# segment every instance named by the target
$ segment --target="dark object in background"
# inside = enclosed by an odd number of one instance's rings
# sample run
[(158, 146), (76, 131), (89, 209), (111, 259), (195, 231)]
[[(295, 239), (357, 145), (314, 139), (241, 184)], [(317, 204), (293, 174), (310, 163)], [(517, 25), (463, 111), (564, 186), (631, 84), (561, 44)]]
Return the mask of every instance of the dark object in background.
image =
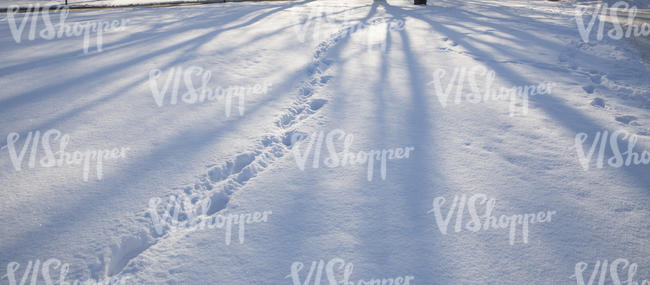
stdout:
[(414, 4), (417, 5), (425, 5), (427, 4), (427, 0), (414, 0)]

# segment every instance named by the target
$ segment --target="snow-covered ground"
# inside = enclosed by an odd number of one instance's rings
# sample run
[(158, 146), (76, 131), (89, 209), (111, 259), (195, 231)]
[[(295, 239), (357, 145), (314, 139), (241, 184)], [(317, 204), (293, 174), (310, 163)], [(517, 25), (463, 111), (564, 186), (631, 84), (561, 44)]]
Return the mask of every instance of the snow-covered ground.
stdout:
[[(195, 6), (70, 11), (65, 20), (71, 31), (48, 40), (47, 24), (32, 14), (6, 14), (0, 22), (0, 138), (0, 210), (0, 284), (20, 284), (21, 277), (45, 285), (46, 270), (31, 276), (35, 268), (48, 268), (51, 276), (65, 275), (65, 281), (120, 278), (128, 284), (320, 284), (341, 284), (346, 271), (351, 284), (369, 284), (358, 280), (389, 279), (399, 284), (475, 284), (587, 284), (591, 277), (613, 285), (617, 276), (640, 283), (650, 279), (650, 167), (642, 158), (650, 149), (650, 74), (630, 38), (597, 37), (598, 22), (585, 41), (570, 4), (540, 1), (452, 0), (430, 1), (429, 6), (414, 6), (406, 1), (297, 1), (219, 3)], [(484, 100), (464, 95), (527, 86), (546, 86), (536, 94)], [(65, 154), (78, 157), (79, 164), (50, 165), (47, 146), (58, 152), (66, 137)], [(623, 151), (636, 139), (633, 151), (640, 156), (638, 164), (619, 165), (615, 145)], [(74, 23), (112, 25), (105, 32), (74, 35)], [(171, 220), (195, 220), (199, 211), (202, 224), (192, 229), (170, 226)], [(342, 165), (344, 148), (354, 154), (358, 163)], [(171, 199), (193, 199), (176, 211)], [(475, 217), (491, 207), (494, 220)], [(212, 91), (201, 101), (192, 89)], [(37, 22), (32, 41), (29, 36), (33, 18)], [(181, 214), (157, 223), (168, 212)], [(109, 153), (100, 165), (96, 153)], [(224, 89), (243, 96), (228, 97)]]
[[(123, 6), (146, 5), (152, 5), (174, 3), (174, 4), (185, 3), (189, 4), (199, 2), (237, 2), (260, 1), (277, 1), (275, 0), (67, 0), (67, 4), (71, 7), (110, 7)], [(530, 8), (534, 7), (538, 8), (555, 10), (555, 6), (561, 6), (565, 4), (576, 5), (601, 5), (606, 4), (610, 6), (614, 5), (621, 0), (562, 0), (561, 2), (545, 3), (541, 0), (528, 0), (517, 3), (507, 3), (510, 5), (514, 4), (518, 5), (522, 4)], [(0, 8), (8, 8), (13, 6), (22, 7), (54, 5), (61, 5), (66, 3), (65, 0), (0, 0)], [(650, 9), (650, 0), (630, 0), (625, 2), (632, 6), (636, 6), (640, 9)]]
[[(67, 3), (70, 7), (108, 7), (123, 6), (164, 4), (165, 3), (183, 3), (206, 2), (206, 1), (201, 0), (140, 0), (136, 1), (130, 0), (68, 0)], [(25, 8), (50, 6), (51, 5), (62, 5), (66, 4), (65, 0), (0, 0), (0, 8), (25, 7)], [(222, 1), (213, 1), (216, 2), (224, 2)]]

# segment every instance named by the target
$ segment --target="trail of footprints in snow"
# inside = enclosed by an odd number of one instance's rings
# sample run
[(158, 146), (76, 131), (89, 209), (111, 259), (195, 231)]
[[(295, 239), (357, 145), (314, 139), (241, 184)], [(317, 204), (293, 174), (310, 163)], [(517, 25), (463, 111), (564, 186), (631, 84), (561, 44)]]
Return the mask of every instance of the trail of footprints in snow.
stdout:
[[(343, 38), (345, 29), (342, 29), (318, 45), (313, 56), (313, 63), (306, 69), (310, 77), (301, 83), (297, 89), (298, 97), (289, 107), (275, 122), (277, 129), (277, 134), (263, 136), (259, 146), (254, 150), (238, 155), (233, 159), (224, 163), (220, 166), (210, 168), (207, 173), (198, 177), (199, 181), (191, 185), (179, 188), (186, 197), (205, 196), (211, 199), (210, 207), (203, 218), (210, 218), (226, 207), (232, 194), (278, 159), (284, 156), (292, 146), (292, 138), (294, 134), (305, 134), (295, 130), (295, 126), (319, 110), (327, 103), (326, 99), (312, 98), (316, 90), (327, 84), (332, 76), (324, 74), (333, 62), (325, 58), (329, 49), (334, 46)], [(149, 233), (143, 232), (123, 238), (119, 245), (111, 246), (110, 259), (104, 270), (109, 277), (124, 272), (129, 262), (161, 240), (182, 232), (169, 231), (167, 227), (159, 236), (154, 230), (150, 220), (146, 217), (150, 214), (145, 212), (143, 222), (149, 223)], [(129, 268), (128, 272), (137, 272), (137, 268)], [(194, 199), (191, 203), (197, 203), (199, 199)], [(188, 218), (180, 215), (179, 220)], [(99, 271), (92, 275), (99, 275)]]
[[(585, 70), (573, 61), (578, 50), (582, 48), (586, 44), (572, 40), (570, 44), (558, 58), (559, 62), (566, 65), (568, 70), (575, 74), (581, 75), (587, 77), (588, 83), (582, 86), (582, 89), (585, 93), (593, 95), (600, 89), (605, 90), (612, 90), (616, 92), (616, 96), (629, 100), (636, 100), (639, 104), (639, 108), (650, 109), (650, 100), (646, 98), (650, 97), (650, 90), (642, 88), (636, 88), (620, 84), (613, 80), (608, 80), (608, 73), (598, 71), (593, 69), (589, 70)], [(632, 125), (640, 127), (637, 131), (639, 135), (650, 136), (650, 129), (644, 128), (637, 120), (639, 119), (635, 116), (629, 115), (614, 115), (614, 120), (624, 125)], [(598, 97), (594, 97), (589, 104), (597, 108), (606, 109), (606, 104), (605, 99)]]
[[(558, 57), (559, 64), (564, 65), (565, 69), (560, 69), (552, 64), (548, 64), (537, 62), (531, 62), (523, 60), (498, 61), (498, 63), (504, 63), (525, 64), (553, 71), (565, 71), (574, 74), (587, 77), (589, 82), (581, 87), (586, 94), (593, 94), (599, 89), (612, 89), (621, 92), (628, 93), (623, 97), (635, 99), (641, 104), (640, 108), (650, 109), (650, 99), (646, 99), (650, 96), (650, 90), (639, 88), (632, 88), (628, 86), (622, 85), (610, 80), (607, 81), (608, 86), (604, 85), (603, 81), (607, 78), (608, 74), (604, 72), (600, 72), (596, 70), (584, 70), (577, 64), (573, 61), (577, 52), (584, 43), (580, 43), (572, 40), (569, 45)], [(458, 44), (447, 37), (442, 37), (441, 40), (445, 43), (446, 47), (439, 47), (438, 50), (445, 52), (452, 52), (457, 54), (469, 56), (478, 61), (491, 61), (482, 58), (470, 52), (465, 51), (461, 51), (455, 48)], [(641, 126), (636, 116), (628, 115), (615, 115), (614, 120), (625, 125)], [(599, 97), (595, 97), (590, 104), (595, 107), (601, 108), (605, 109), (605, 100)], [(650, 136), (650, 128), (646, 128), (638, 131), (639, 135)]]

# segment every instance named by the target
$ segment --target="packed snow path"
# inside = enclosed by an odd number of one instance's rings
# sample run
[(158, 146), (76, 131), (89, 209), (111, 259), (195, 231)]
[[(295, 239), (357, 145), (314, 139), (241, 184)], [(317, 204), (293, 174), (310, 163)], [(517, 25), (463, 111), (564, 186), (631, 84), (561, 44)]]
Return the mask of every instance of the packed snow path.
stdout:
[[(626, 39), (582, 40), (572, 7), (549, 2), (437, 1), (424, 8), (402, 1), (306, 1), (222, 4), (152, 9), (124, 9), (70, 12), (67, 22), (101, 21), (126, 23), (126, 28), (105, 33), (101, 45), (91, 36), (86, 54), (82, 37), (29, 40), (27, 27), (18, 43), (7, 17), (0, 22), (0, 85), (1, 137), (19, 133), (18, 151), (30, 131), (56, 129), (70, 136), (69, 150), (129, 148), (123, 158), (104, 162), (102, 179), (83, 179), (81, 166), (28, 167), (29, 152), (21, 170), (16, 170), (7, 146), (0, 150), (1, 207), (0, 276), (11, 261), (20, 263), (19, 277), (29, 261), (56, 258), (71, 265), (68, 280), (104, 279), (119, 276), (137, 284), (293, 284), (292, 265), (301, 261), (300, 281), (306, 279), (313, 261), (340, 259), (354, 265), (350, 281), (413, 276), (412, 284), (576, 284), (575, 267), (580, 262), (590, 264), (584, 275), (587, 280), (596, 262), (623, 258), (639, 265), (634, 280), (650, 279), (650, 166), (646, 164), (599, 168), (595, 158), (585, 171), (575, 144), (578, 133), (588, 134), (583, 146), (586, 153), (598, 133), (624, 131), (639, 135), (634, 150), (640, 153), (650, 148), (650, 74)], [(445, 197), (442, 213), (445, 218), (455, 197), (478, 195), (496, 199), (493, 216), (555, 212), (546, 222), (530, 225), (525, 243), (519, 225), (511, 242), (508, 229), (456, 230), (457, 221), (453, 213), (445, 235), (433, 208), (435, 198)], [(230, 240), (225, 229), (173, 230), (153, 224), (149, 203), (159, 197), (163, 209), (171, 196), (208, 198), (211, 206), (200, 217), (205, 220), (232, 214), (268, 212), (267, 221), (234, 228)], [(244, 107), (228, 109), (224, 101), (170, 104), (171, 97), (155, 98), (172, 70), (192, 70), (192, 66), (211, 71), (210, 87), (268, 85), (268, 91), (246, 96)], [(299, 162), (314, 134), (338, 131), (353, 135), (352, 152), (412, 147), (409, 158), (390, 160), (383, 176), (378, 162), (370, 179), (366, 163), (326, 168), (327, 143), (312, 145), (323, 151), (318, 165), (310, 154), (302, 168)], [(529, 102), (503, 100), (455, 101), (457, 87), (468, 93), (474, 87), (451, 77), (475, 69), (495, 72), (491, 88), (481, 77), (477, 89), (552, 84), (552, 92), (529, 97)], [(156, 86), (152, 87), (151, 74), (160, 71)], [(619, 137), (622, 150), (628, 142)]]

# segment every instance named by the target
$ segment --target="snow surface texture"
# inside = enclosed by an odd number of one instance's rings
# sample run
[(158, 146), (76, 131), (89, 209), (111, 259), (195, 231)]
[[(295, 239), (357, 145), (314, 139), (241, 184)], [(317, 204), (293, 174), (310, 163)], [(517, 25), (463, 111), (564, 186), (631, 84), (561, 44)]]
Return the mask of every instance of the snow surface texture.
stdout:
[[(66, 4), (73, 8), (86, 7), (91, 8), (114, 7), (124, 7), (148, 5), (176, 4), (209, 3), (240, 2), (279, 1), (277, 0), (68, 0)], [(0, 8), (8, 8), (12, 6), (27, 7), (31, 5), (37, 5), (41, 6), (50, 5), (61, 5), (65, 4), (65, 0), (0, 0)]]
[[(208, 2), (201, 0), (142, 0), (137, 1), (129, 0), (70, 0), (66, 3), (71, 7), (116, 7), (123, 6), (146, 5), (151, 5), (171, 3), (185, 3)], [(37, 5), (41, 6), (52, 5), (64, 5), (66, 0), (2, 0), (0, 3), (0, 8), (9, 8), (13, 6), (28, 7)], [(225, 2), (223, 1), (212, 1), (215, 2)]]
[[(304, 263), (300, 278), (306, 279), (312, 261), (340, 259), (355, 266), (350, 281), (413, 276), (412, 284), (576, 284), (575, 266), (582, 261), (590, 265), (583, 275), (588, 278), (596, 262), (623, 258), (639, 265), (635, 280), (650, 279), (650, 167), (646, 165), (582, 169), (574, 145), (576, 134), (621, 130), (640, 135), (636, 150), (650, 150), (650, 76), (636, 49), (626, 40), (582, 41), (571, 8), (554, 2), (444, 0), (419, 8), (405, 1), (356, 1), (245, 2), (181, 7), (70, 11), (69, 22), (128, 20), (126, 29), (104, 34), (101, 53), (92, 38), (88, 55), (83, 52), (82, 37), (14, 41), (7, 17), (0, 22), (0, 103), (2, 139), (13, 132), (21, 134), (20, 147), (29, 131), (56, 129), (71, 136), (70, 150), (130, 148), (124, 159), (105, 161), (102, 180), (83, 181), (80, 166), (14, 169), (7, 147), (0, 150), (1, 200), (0, 277), (10, 262), (19, 262), (21, 274), (29, 261), (55, 258), (71, 265), (68, 280), (103, 280), (109, 277), (124, 277), (134, 284), (291, 284), (292, 263)], [(150, 71), (186, 68), (197, 65), (212, 72), (211, 86), (239, 86), (272, 83), (268, 92), (247, 96), (245, 112), (226, 115), (224, 102), (158, 106), (152, 96)], [(471, 68), (477, 66), (495, 71), (495, 85), (518, 86), (555, 82), (552, 94), (531, 97), (528, 113), (512, 116), (506, 100), (442, 105), (431, 80), (436, 69)], [(413, 146), (411, 158), (390, 161), (385, 180), (378, 173), (368, 182), (366, 166), (312, 167), (310, 158), (302, 171), (297, 165), (292, 136), (339, 129), (354, 136), (353, 151)], [(482, 194), (497, 199), (494, 216), (555, 211), (552, 221), (530, 226), (528, 242), (509, 243), (508, 229), (455, 232), (452, 218), (447, 235), (440, 231), (431, 207), (436, 197), (446, 197), (445, 213), (454, 196)], [(236, 233), (230, 243), (224, 242), (224, 229), (157, 232), (148, 211), (151, 199), (182, 195), (209, 197), (212, 204), (204, 217), (271, 211), (267, 222), (247, 225), (243, 242)], [(379, 20), (404, 22), (404, 29), (360, 28), (348, 34), (345, 29)], [(313, 11), (327, 11), (320, 35), (302, 30), (308, 17), (323, 17)]]
[[(642, 9), (646, 9), (650, 8), (650, 1), (648, 0), (632, 0), (630, 1), (625, 1), (628, 3), (633, 6), (637, 6), (637, 7)], [(599, 3), (606, 3), (611, 6), (618, 2), (617, 0), (606, 0), (602, 1), (584, 0), (573, 0), (569, 2), (578, 3), (582, 3), (580, 4), (588, 3), (592, 4)]]
[[(106, 7), (127, 6), (149, 4), (153, 5), (157, 4), (176, 3), (214, 2), (230, 2), (253, 1), (270, 1), (268, 0), (68, 0), (67, 4), (71, 7)], [(7, 8), (13, 5), (24, 7), (31, 5), (64, 4), (66, 0), (0, 0), (0, 8)], [(561, 3), (566, 3), (588, 5), (594, 5), (606, 3), (611, 6), (620, 1), (621, 0), (561, 0)], [(626, 2), (641, 9), (650, 9), (650, 0), (630, 0)], [(549, 7), (548, 3), (539, 3), (546, 0), (525, 0), (526, 5)]]

